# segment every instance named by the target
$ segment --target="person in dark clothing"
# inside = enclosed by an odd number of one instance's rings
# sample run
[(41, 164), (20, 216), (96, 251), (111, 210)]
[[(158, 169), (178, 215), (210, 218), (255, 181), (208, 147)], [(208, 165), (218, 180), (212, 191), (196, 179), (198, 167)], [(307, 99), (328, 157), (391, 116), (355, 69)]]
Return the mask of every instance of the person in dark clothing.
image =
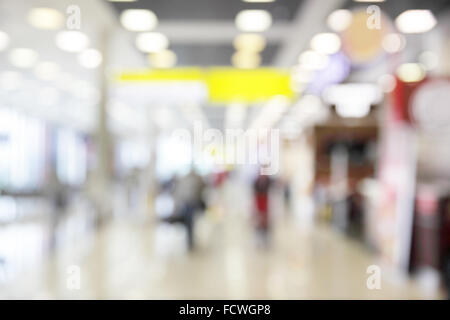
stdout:
[(55, 180), (51, 189), (52, 193), (51, 195), (53, 202), (53, 208), (51, 212), (49, 224), (49, 236), (48, 253), (51, 254), (54, 252), (57, 246), (57, 231), (61, 220), (67, 212), (69, 205), (69, 199), (68, 192), (65, 186), (60, 183), (59, 180)]
[(271, 188), (272, 182), (269, 176), (259, 174), (254, 182), (253, 187), (254, 199), (256, 215), (256, 228), (258, 233), (261, 238), (263, 245), (267, 247), (268, 243), (269, 223), (269, 192)]
[(192, 169), (188, 174), (176, 180), (174, 191), (175, 208), (173, 216), (168, 218), (167, 221), (174, 223), (181, 223), (186, 227), (187, 235), (188, 248), (191, 252), (194, 248), (194, 232), (195, 216), (196, 212), (205, 210), (205, 205), (203, 199), (203, 195), (205, 184), (201, 176), (200, 176)]

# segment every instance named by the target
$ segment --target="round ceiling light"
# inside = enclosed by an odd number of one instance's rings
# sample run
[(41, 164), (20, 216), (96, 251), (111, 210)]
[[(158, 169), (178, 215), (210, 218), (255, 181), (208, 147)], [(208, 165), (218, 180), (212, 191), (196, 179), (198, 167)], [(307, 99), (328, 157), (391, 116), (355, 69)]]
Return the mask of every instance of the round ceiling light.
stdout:
[(130, 31), (134, 31), (138, 32), (143, 31), (149, 31), (153, 29), (157, 26), (158, 22), (157, 16), (153, 12), (149, 10), (141, 9), (129, 9), (122, 12), (120, 16), (120, 22), (124, 28)]
[(48, 8), (32, 8), (28, 14), (27, 19), (30, 25), (38, 29), (53, 30), (59, 29), (63, 27), (65, 18), (63, 14), (56, 9)]
[(60, 31), (56, 36), (56, 44), (58, 48), (64, 51), (71, 52), (80, 52), (88, 47), (89, 43), (89, 39), (87, 35), (79, 31)]
[(160, 51), (167, 49), (169, 45), (169, 41), (167, 37), (163, 34), (155, 32), (148, 32), (137, 35), (136, 40), (136, 45), (138, 49), (144, 52), (148, 53), (152, 53)]

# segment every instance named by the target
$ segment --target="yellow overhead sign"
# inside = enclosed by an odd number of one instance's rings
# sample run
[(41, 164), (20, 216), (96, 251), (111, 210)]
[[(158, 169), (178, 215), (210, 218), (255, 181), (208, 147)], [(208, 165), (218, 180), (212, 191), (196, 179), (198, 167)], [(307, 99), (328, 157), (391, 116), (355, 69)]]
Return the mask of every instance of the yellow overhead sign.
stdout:
[(267, 100), (274, 96), (281, 95), (292, 97), (293, 93), (290, 84), (290, 78), (289, 73), (275, 69), (262, 69), (245, 70), (226, 68), (218, 68), (210, 70), (208, 77), (208, 84), (210, 99), (213, 102), (223, 103), (230, 102), (245, 102), (249, 103), (263, 101)]
[(229, 103), (233, 102), (252, 103), (265, 101), (274, 96), (283, 95), (291, 98), (294, 94), (291, 88), (290, 81), (290, 76), (287, 71), (273, 68), (263, 68), (248, 70), (229, 68), (222, 67), (208, 69), (192, 68), (164, 69), (143, 71), (122, 72), (118, 77), (118, 81), (129, 83), (173, 82), (194, 81), (203, 82), (208, 87), (210, 103)]
[(154, 82), (177, 81), (177, 82), (184, 81), (204, 81), (205, 77), (204, 71), (198, 68), (182, 68), (178, 69), (166, 69), (142, 70), (126, 72), (119, 73), (118, 80), (121, 82)]

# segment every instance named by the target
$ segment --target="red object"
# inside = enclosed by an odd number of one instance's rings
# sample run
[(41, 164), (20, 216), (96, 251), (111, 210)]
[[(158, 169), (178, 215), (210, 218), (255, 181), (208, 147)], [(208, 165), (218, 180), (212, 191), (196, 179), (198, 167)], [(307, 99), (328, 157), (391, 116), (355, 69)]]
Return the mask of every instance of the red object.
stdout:
[(256, 197), (256, 206), (258, 211), (267, 212), (268, 210), (268, 195), (266, 194), (257, 194)]
[(411, 98), (414, 92), (425, 80), (418, 82), (410, 83), (406, 83), (397, 78), (396, 79), (396, 86), (392, 94), (393, 102), (393, 113), (395, 121), (411, 123), (412, 121), (409, 110)]
[(223, 184), (227, 177), (227, 172), (223, 171), (216, 173), (213, 177), (213, 185), (216, 187), (218, 187)]
[(266, 228), (268, 225), (268, 195), (266, 194), (257, 194), (255, 198), (257, 211), (257, 222), (259, 227)]

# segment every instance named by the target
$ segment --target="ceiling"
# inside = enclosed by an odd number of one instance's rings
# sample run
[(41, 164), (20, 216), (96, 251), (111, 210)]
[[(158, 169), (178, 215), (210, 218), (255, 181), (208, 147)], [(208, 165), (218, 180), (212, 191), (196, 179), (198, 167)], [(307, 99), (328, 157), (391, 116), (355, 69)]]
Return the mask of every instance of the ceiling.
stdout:
[[(432, 11), (437, 16), (446, 9), (450, 8), (450, 0), (434, 0), (430, 1), (416, 0), (398, 0), (392, 1), (393, 0), (380, 3), (374, 3), (378, 6), (393, 19), (401, 13), (406, 10), (411, 9), (428, 9)], [(352, 0), (346, 0), (346, 4), (343, 6), (344, 8), (367, 7), (368, 3), (359, 3)]]
[(235, 50), (232, 44), (234, 37), (239, 33), (234, 24), (235, 17), (243, 9), (262, 9), (267, 10), (272, 14), (274, 30), (269, 30), (267, 35), (265, 34), (268, 44), (262, 54), (262, 65), (270, 65), (274, 63), (284, 37), (289, 26), (294, 20), (304, 0), (279, 0), (269, 3), (248, 3), (241, 0), (193, 0), (189, 1), (169, 0), (140, 1), (133, 2), (108, 2), (114, 9), (118, 17), (123, 10), (130, 9), (147, 9), (152, 11), (157, 15), (159, 22), (157, 30), (167, 35), (171, 41), (170, 49), (176, 53), (178, 58), (177, 66), (206, 66), (217, 65), (224, 66), (231, 65), (231, 58)]
[[(368, 6), (351, 0), (277, 0), (272, 3), (247, 3), (240, 0), (142, 0), (120, 3), (103, 0), (20, 0), (12, 1), (0, 0), (0, 29), (6, 30), (11, 36), (11, 47), (29, 47), (39, 51), (40, 61), (54, 61), (63, 67), (62, 71), (72, 74), (75, 79), (96, 83), (98, 75), (95, 71), (84, 70), (77, 64), (76, 55), (58, 50), (54, 43), (55, 31), (34, 30), (26, 22), (26, 14), (31, 7), (52, 7), (65, 12), (68, 5), (75, 4), (81, 7), (83, 20), (82, 31), (88, 34), (92, 41), (93, 47), (97, 46), (101, 33), (106, 28), (112, 35), (108, 52), (108, 64), (111, 69), (118, 70), (144, 68), (148, 66), (145, 56), (134, 47), (135, 34), (120, 27), (118, 18), (121, 11), (128, 8), (145, 8), (154, 11), (160, 20), (156, 30), (167, 35), (170, 40), (170, 48), (178, 55), (178, 66), (195, 66), (230, 65), (231, 56), (234, 52), (233, 40), (239, 33), (234, 23), (234, 18), (239, 11), (245, 9), (265, 9), (270, 11), (274, 19), (273, 27), (263, 33), (268, 43), (262, 54), (262, 64), (266, 66), (290, 67), (297, 61), (299, 53), (308, 48), (310, 39), (317, 33), (328, 31), (325, 21), (330, 12), (339, 8), (352, 8), (356, 6)], [(437, 16), (446, 8), (450, 8), (450, 0), (419, 1), (415, 0), (389, 0), (384, 3), (376, 3), (393, 18), (406, 9), (417, 8), (428, 8), (434, 11)], [(204, 112), (214, 128), (223, 126), (225, 107), (217, 106), (213, 108), (204, 108)], [(8, 62), (8, 51), (0, 52), (0, 69), (7, 70), (12, 69)], [(361, 77), (367, 80), (367, 72)], [(34, 98), (30, 92), (30, 101)]]
[[(215, 66), (230, 65), (232, 55), (235, 51), (234, 47), (229, 44), (175, 44), (171, 46), (171, 50), (175, 52), (178, 58), (177, 63), (180, 66), (190, 65), (201, 66), (209, 66), (213, 65)], [(270, 45), (265, 48), (261, 55), (262, 57), (262, 65), (266, 66), (271, 64), (276, 54), (279, 47), (276, 45)]]
[(292, 20), (303, 0), (279, 0), (269, 3), (247, 3), (240, 0), (148, 0), (146, 1), (139, 1), (127, 3), (125, 2), (113, 2), (112, 4), (119, 14), (122, 10), (131, 8), (148, 9), (153, 11), (161, 21), (168, 21), (179, 20), (183, 21), (190, 20), (233, 20), (239, 11), (246, 9), (264, 9), (270, 11), (275, 22), (280, 21)]

